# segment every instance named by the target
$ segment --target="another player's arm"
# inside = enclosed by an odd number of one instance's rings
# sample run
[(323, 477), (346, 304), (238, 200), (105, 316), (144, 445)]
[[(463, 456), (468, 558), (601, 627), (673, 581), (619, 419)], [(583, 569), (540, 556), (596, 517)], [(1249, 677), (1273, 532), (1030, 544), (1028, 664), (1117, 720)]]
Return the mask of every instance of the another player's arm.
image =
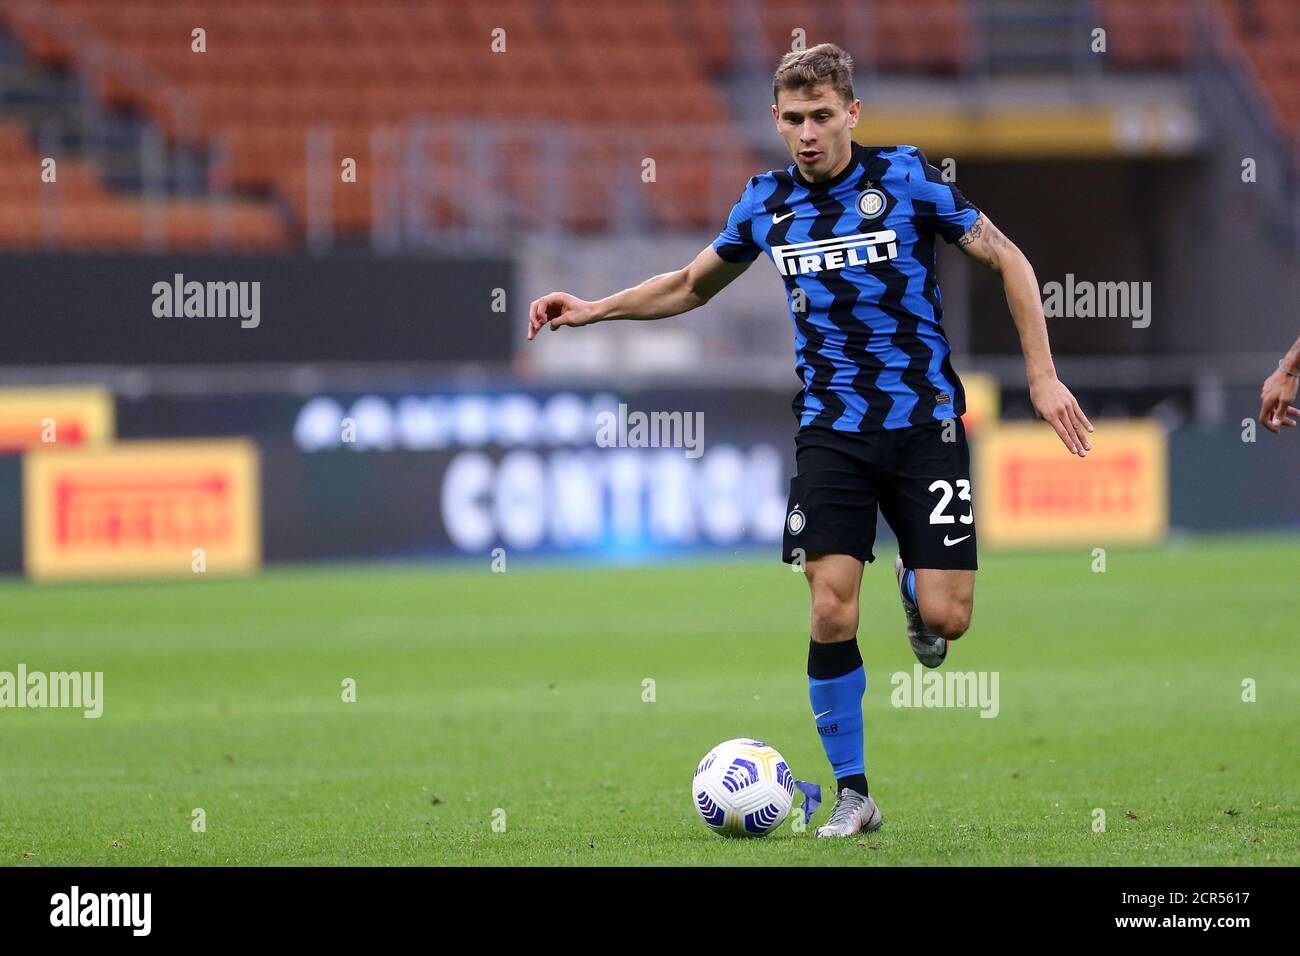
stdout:
[(1093, 431), (1093, 427), (1070, 391), (1058, 379), (1052, 357), (1037, 279), (1032, 266), (1018, 247), (1004, 236), (985, 215), (981, 214), (956, 244), (969, 256), (1001, 276), (1010, 312), (1018, 330), (1026, 365), (1031, 401), (1038, 415), (1051, 424), (1070, 452), (1085, 458), (1091, 447), (1087, 434)]
[(1261, 392), (1261, 408), (1259, 420), (1268, 429), (1276, 433), (1283, 427), (1296, 427), (1300, 409), (1294, 408), (1300, 376), (1300, 338), (1298, 338), (1274, 372), (1265, 380)]
[(583, 300), (564, 292), (553, 292), (533, 301), (530, 306), (528, 336), (531, 341), (547, 323), (553, 331), (565, 326), (581, 326), (612, 319), (653, 320), (681, 314), (703, 305), (746, 270), (748, 262), (734, 263), (723, 260), (710, 245), (704, 249), (690, 264), (679, 270), (654, 276), (635, 286), (595, 302)]

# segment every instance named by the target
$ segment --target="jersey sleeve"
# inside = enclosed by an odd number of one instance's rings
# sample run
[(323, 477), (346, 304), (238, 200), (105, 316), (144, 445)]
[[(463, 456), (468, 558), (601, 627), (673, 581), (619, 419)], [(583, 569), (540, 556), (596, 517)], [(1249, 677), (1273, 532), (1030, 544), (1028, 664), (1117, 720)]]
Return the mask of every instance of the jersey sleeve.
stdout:
[(752, 216), (754, 180), (750, 179), (740, 198), (731, 210), (725, 227), (712, 244), (714, 251), (725, 261), (735, 263), (746, 263), (754, 261), (762, 251), (752, 238)]
[(979, 217), (981, 211), (966, 198), (956, 186), (943, 180), (941, 171), (929, 164), (923, 152), (916, 147), (908, 147), (914, 154), (916, 168), (911, 171), (909, 182), (915, 221), (919, 227), (939, 235), (951, 244), (960, 239)]

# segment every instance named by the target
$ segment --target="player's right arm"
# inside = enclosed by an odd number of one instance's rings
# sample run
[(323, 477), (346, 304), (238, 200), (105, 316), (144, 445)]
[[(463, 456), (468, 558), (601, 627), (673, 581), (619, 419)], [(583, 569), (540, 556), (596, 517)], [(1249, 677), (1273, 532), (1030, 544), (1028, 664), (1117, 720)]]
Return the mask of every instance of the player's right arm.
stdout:
[(751, 179), (730, 212), (726, 225), (715, 241), (683, 269), (651, 277), (640, 284), (598, 301), (590, 302), (562, 292), (554, 292), (533, 301), (530, 305), (528, 339), (532, 340), (544, 325), (554, 331), (565, 326), (582, 326), (611, 319), (653, 320), (680, 314), (701, 306), (739, 276), (761, 252), (752, 235), (752, 221), (755, 208), (754, 193), (756, 178)]
[(565, 326), (577, 327), (613, 319), (652, 320), (680, 314), (702, 306), (745, 270), (750, 262), (730, 263), (720, 257), (712, 245), (704, 249), (690, 264), (679, 270), (654, 276), (637, 285), (597, 301), (588, 301), (564, 292), (553, 292), (533, 301), (530, 306), (528, 336), (529, 341), (547, 324), (553, 331)]

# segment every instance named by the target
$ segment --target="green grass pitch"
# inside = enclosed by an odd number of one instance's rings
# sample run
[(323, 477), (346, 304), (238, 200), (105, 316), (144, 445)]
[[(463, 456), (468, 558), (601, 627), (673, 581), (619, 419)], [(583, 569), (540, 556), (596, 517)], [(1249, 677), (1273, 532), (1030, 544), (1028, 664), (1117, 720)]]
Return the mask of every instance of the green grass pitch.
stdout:
[[(891, 707), (890, 674), (913, 668), (889, 560), (878, 560), (866, 573), (860, 639), (867, 667), (867, 770), (886, 825), (870, 837), (821, 842), (786, 825), (765, 840), (726, 839), (710, 834), (693, 813), (688, 785), (696, 762), (716, 742), (742, 735), (770, 740), (804, 780), (834, 783), (809, 715), (806, 681), (807, 601), (804, 580), (774, 560), (608, 569), (515, 563), (502, 575), (482, 567), (413, 565), (271, 570), (254, 579), (205, 579), (171, 583), (35, 586), (14, 578), (0, 583), (0, 669), (104, 671), (105, 711), (98, 721), (69, 710), (0, 710), (0, 862), (6, 865), (445, 864), (1295, 864), (1300, 861), (1297, 766), (1300, 593), (1296, 586), (1297, 539), (1201, 538), (1156, 551), (1110, 550), (1105, 573), (1092, 573), (1092, 554), (984, 555), (972, 630), (953, 649), (945, 668), (999, 672), (1000, 713)], [(343, 679), (356, 679), (356, 703), (342, 701)], [(206, 832), (191, 830), (193, 809), (206, 811)], [(1244, 679), (1257, 682), (1256, 702), (1242, 702)], [(1094, 809), (1105, 810), (1105, 832), (1093, 832)], [(643, 702), (644, 680), (654, 680), (655, 701)]]

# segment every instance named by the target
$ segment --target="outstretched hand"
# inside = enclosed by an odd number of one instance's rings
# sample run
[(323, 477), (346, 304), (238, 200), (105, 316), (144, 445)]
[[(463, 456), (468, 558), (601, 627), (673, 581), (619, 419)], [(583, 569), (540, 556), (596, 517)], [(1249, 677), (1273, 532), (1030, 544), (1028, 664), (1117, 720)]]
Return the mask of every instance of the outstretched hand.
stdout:
[(552, 331), (564, 326), (572, 326), (577, 327), (588, 324), (596, 319), (594, 304), (563, 292), (553, 292), (531, 302), (529, 310), (529, 324), (527, 336), (528, 340), (533, 340), (542, 327), (548, 324)]

